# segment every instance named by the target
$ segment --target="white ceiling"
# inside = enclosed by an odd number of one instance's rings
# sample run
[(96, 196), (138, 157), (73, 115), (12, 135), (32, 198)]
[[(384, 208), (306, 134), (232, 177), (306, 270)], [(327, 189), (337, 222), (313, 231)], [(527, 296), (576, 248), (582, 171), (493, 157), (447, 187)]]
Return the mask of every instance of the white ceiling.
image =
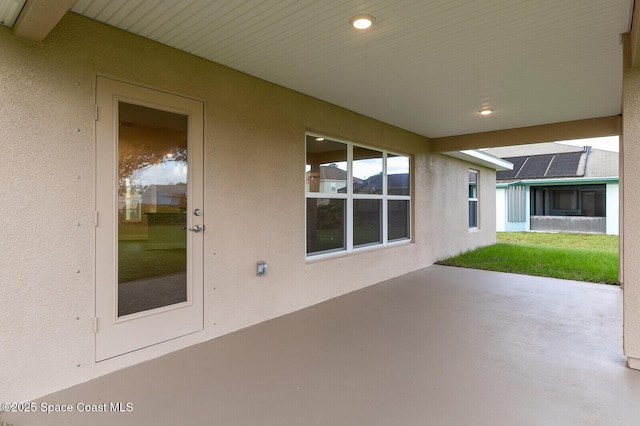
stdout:
[[(633, 0), (232, 0), (77, 0), (70, 10), (88, 17), (383, 121), (429, 137), (440, 137), (615, 115), (621, 113), (622, 67), (621, 33), (629, 32)], [(368, 31), (356, 31), (347, 24), (350, 16), (365, 12), (376, 17), (375, 25)], [(496, 113), (482, 118), (477, 111), (483, 107), (493, 108)]]

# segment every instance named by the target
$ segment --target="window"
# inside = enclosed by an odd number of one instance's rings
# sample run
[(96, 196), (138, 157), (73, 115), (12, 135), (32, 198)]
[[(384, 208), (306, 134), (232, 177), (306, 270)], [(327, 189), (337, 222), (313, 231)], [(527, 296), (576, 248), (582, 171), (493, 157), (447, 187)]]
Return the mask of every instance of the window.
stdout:
[(571, 216), (606, 217), (606, 186), (602, 184), (585, 184), (587, 185), (531, 187), (531, 214), (539, 216)]
[(469, 214), (469, 228), (474, 229), (478, 228), (478, 171), (473, 170), (469, 170), (468, 192)]
[(551, 191), (552, 199), (552, 208), (555, 210), (560, 210), (572, 213), (578, 211), (578, 191), (574, 189), (560, 189)]
[(306, 134), (306, 171), (305, 176), (306, 198), (306, 254), (313, 255), (341, 251), (349, 252), (359, 248), (376, 245), (385, 245), (391, 242), (410, 239), (410, 160), (408, 156), (327, 138), (320, 135)]

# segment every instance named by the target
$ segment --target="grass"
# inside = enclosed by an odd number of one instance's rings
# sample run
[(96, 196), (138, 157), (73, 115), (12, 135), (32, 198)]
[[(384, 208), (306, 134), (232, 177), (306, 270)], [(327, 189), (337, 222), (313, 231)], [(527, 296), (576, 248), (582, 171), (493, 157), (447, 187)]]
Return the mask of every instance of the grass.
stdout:
[(550, 233), (497, 233), (497, 244), (477, 249), (439, 262), (437, 264), (513, 273), (609, 284), (618, 284), (618, 236), (588, 234)]
[(147, 248), (147, 241), (119, 241), (119, 263), (118, 274), (120, 283), (182, 272), (186, 271), (187, 254), (186, 249), (171, 249), (155, 250)]

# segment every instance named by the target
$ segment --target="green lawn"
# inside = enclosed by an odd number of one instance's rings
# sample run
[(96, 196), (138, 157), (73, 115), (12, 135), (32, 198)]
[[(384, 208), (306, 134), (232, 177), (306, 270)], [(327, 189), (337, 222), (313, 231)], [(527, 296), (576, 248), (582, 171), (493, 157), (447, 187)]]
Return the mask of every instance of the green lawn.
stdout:
[(497, 233), (497, 244), (477, 249), (436, 263), (445, 265), (549, 277), (610, 284), (618, 284), (618, 237), (605, 235), (557, 233)]
[(119, 241), (118, 247), (119, 253), (118, 271), (119, 283), (138, 280), (153, 277), (184, 272), (186, 271), (187, 253), (185, 248), (165, 249), (148, 249), (148, 241)]

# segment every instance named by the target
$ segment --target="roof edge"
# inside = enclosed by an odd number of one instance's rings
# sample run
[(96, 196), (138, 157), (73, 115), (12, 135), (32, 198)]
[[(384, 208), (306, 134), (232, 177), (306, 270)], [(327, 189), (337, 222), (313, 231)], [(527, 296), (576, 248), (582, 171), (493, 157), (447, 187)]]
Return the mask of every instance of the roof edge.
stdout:
[(468, 162), (490, 168), (499, 171), (513, 170), (514, 164), (508, 161), (479, 150), (463, 150), (461, 151), (454, 151), (442, 152), (442, 154)]
[(619, 182), (619, 177), (612, 176), (610, 177), (590, 177), (586, 178), (582, 177), (558, 178), (546, 179), (529, 179), (517, 180), (509, 182), (497, 182), (495, 187), (506, 187), (516, 185), (554, 185), (571, 183), (572, 184), (587, 184), (592, 183), (615, 182)]

